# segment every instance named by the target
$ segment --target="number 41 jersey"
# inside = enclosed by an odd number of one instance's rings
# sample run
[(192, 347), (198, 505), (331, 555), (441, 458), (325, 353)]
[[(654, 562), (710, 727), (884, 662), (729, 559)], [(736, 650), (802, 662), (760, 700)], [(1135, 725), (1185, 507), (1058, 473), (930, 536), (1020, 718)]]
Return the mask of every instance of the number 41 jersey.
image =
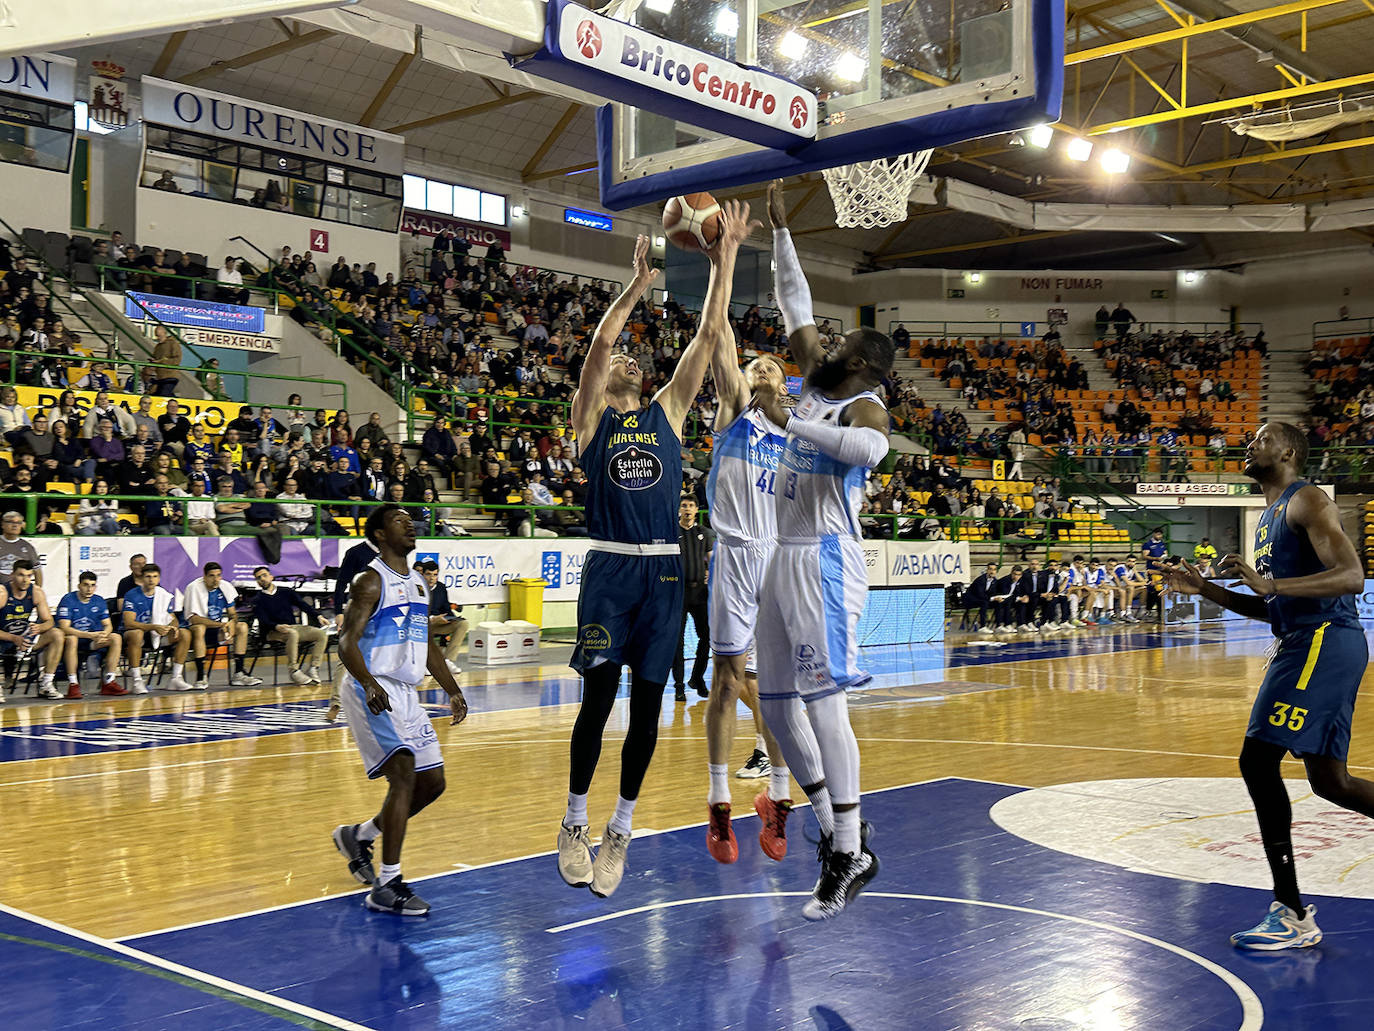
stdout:
[(785, 434), (757, 410), (746, 408), (724, 431), (716, 432), (713, 444), (713, 464), (706, 484), (711, 526), (719, 538), (727, 542), (775, 541), (777, 530), (775, 483), (779, 460), (786, 442)]

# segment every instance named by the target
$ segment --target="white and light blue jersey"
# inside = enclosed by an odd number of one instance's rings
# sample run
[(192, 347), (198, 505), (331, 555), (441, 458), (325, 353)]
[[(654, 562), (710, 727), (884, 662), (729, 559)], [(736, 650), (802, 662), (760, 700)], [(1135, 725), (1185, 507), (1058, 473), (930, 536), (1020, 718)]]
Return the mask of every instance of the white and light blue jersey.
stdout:
[(97, 632), (102, 630), (105, 620), (109, 618), (109, 610), (106, 600), (94, 593), (88, 601), (82, 601), (77, 591), (73, 591), (63, 596), (59, 604), (57, 615), (58, 620), (67, 620), (73, 630), (88, 632)]
[(368, 566), (381, 577), (382, 588), (376, 609), (371, 615), (358, 646), (366, 660), (367, 667), (374, 677), (386, 677), (411, 686), (418, 685), (427, 673), (429, 629), (429, 591), (421, 575), (409, 569), (404, 576), (392, 569), (379, 555)]
[[(780, 539), (807, 540), (835, 534), (856, 538), (861, 536), (858, 515), (869, 467), (845, 464), (827, 455), (810, 442), (789, 434), (778, 468), (776, 495), (778, 532)], [(851, 404), (863, 398), (885, 407), (879, 396), (869, 390), (849, 398), (834, 400), (805, 386), (792, 418), (838, 425), (841, 413)]]
[(1087, 573), (1086, 578), (1086, 582), (1089, 586), (1098, 587), (1104, 585), (1107, 580), (1107, 574), (1105, 569), (1100, 567), (1095, 570), (1090, 569)]
[(172, 615), (174, 600), (170, 592), (159, 585), (150, 596), (141, 587), (126, 593), (124, 597), (123, 612), (132, 612), (135, 622), (147, 625), (176, 625)]
[(746, 409), (721, 432), (716, 433), (713, 444), (713, 461), (706, 485), (711, 527), (719, 537), (727, 542), (773, 541), (777, 534), (777, 506), (775, 500), (775, 485), (779, 461), (786, 444), (786, 434), (756, 409)]

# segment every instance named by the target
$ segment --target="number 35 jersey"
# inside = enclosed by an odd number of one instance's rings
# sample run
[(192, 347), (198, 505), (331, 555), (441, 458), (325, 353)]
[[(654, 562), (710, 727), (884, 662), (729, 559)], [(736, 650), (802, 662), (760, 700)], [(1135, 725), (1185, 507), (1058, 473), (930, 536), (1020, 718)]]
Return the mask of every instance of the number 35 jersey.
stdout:
[[(861, 536), (858, 513), (863, 500), (868, 467), (843, 463), (822, 452), (816, 445), (789, 433), (779, 465), (776, 488), (777, 524), (780, 539), (815, 539), (826, 535)], [(801, 420), (839, 425), (840, 415), (848, 406), (861, 399), (868, 399), (885, 408), (882, 398), (870, 391), (842, 399), (831, 399), (814, 390), (805, 388), (793, 417)]]
[(777, 533), (775, 486), (780, 457), (786, 442), (785, 433), (756, 409), (746, 409), (722, 431), (716, 432), (713, 444), (713, 461), (706, 487), (712, 529), (723, 541), (738, 543), (775, 540)]

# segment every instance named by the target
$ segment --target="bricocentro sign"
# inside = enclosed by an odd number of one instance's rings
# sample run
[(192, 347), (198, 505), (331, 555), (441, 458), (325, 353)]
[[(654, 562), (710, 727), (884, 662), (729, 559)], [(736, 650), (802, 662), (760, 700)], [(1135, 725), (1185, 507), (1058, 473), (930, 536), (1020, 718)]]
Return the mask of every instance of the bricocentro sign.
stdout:
[(788, 79), (757, 68), (747, 68), (727, 59), (654, 34), (632, 24), (602, 16), (567, 0), (549, 0), (544, 48), (516, 65), (518, 69), (615, 99), (619, 102), (765, 146), (790, 147), (816, 138), (817, 104), (815, 95), (808, 89)]

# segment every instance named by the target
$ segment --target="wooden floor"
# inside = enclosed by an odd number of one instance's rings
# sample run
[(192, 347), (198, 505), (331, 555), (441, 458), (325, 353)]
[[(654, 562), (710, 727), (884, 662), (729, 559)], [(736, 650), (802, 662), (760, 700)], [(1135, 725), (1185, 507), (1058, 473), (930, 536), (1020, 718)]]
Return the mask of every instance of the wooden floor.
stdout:
[[(9, 825), (0, 883), (6, 899), (35, 915), (114, 939), (355, 890), (328, 838), (336, 823), (360, 821), (375, 812), (383, 787), (365, 779), (347, 730), (339, 727), (0, 762), (0, 807)], [(1027, 786), (1139, 777), (1232, 777), (1253, 691), (1261, 676), (1265, 638), (1233, 628), (1204, 631), (1089, 631), (1056, 636), (1054, 643), (965, 648), (958, 638), (907, 670), (901, 649), (878, 656), (888, 667), (872, 689), (852, 696), (852, 717), (863, 755), (863, 788), (868, 791), (953, 775)], [(436, 721), (447, 764), (449, 793), (412, 824), (404, 856), (408, 879), (552, 849), (565, 799), (569, 732), (578, 707), (569, 702), (500, 709), (512, 697), (576, 697), (576, 680), (562, 664), (466, 674), (475, 709), (463, 727)], [(0, 741), (33, 744), (54, 723), (148, 717), (324, 701), (328, 690), (290, 688), (4, 707), (0, 714)], [(658, 749), (636, 813), (636, 827), (666, 829), (704, 820), (704, 700), (684, 705), (666, 699)], [(623, 700), (613, 718), (590, 808), (594, 825), (607, 819), (616, 792), (617, 738), (624, 730)], [(1374, 719), (1367, 706), (1357, 713), (1350, 764), (1357, 771), (1374, 766)], [(737, 764), (749, 755), (753, 726), (740, 719)], [(734, 780), (736, 808), (746, 810), (757, 785)], [(1102, 653), (1073, 653), (1089, 633)]]

